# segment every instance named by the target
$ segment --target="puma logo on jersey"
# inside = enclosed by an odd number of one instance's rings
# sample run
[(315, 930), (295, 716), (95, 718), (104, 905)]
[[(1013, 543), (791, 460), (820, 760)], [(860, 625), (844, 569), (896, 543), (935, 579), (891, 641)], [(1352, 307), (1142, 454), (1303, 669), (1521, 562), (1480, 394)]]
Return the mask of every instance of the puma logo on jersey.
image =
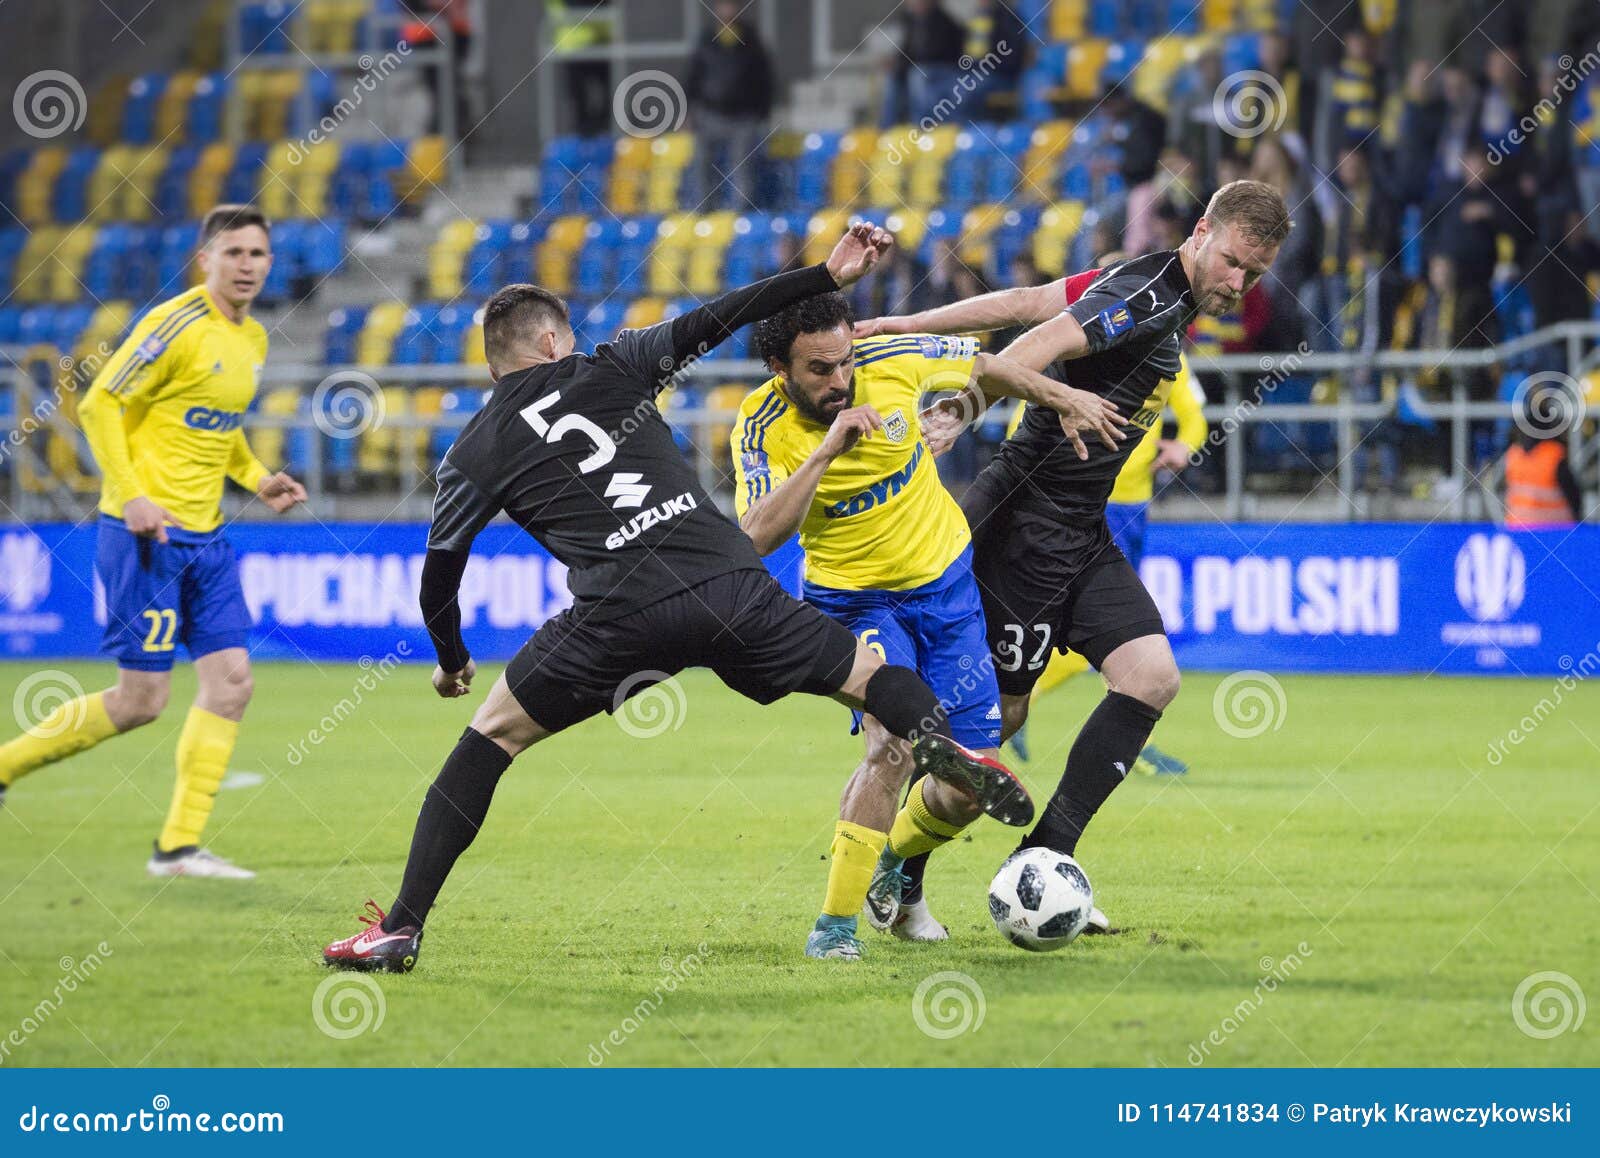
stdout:
[(645, 529), (695, 509), (698, 504), (692, 492), (686, 492), (636, 515), (628, 522), (606, 537), (605, 544), (607, 550), (616, 550), (637, 537)]
[(616, 509), (641, 507), (652, 485), (640, 483), (642, 476), (639, 472), (617, 472), (612, 475), (605, 491), (605, 497), (612, 499), (612, 506)]

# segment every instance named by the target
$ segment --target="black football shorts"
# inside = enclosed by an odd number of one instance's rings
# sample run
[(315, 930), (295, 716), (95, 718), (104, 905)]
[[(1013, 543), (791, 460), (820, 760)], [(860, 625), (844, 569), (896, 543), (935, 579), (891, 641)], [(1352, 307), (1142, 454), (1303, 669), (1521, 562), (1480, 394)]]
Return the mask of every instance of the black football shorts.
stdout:
[(1009, 503), (996, 476), (990, 471), (975, 481), (962, 502), (974, 539), (974, 571), (982, 598), (990, 649), (1002, 695), (1029, 695), (1054, 650), (1074, 650), (1098, 669), (1110, 652), (1133, 639), (1165, 633), (1160, 613), (1137, 573), (1109, 535), (1103, 516), (1090, 526), (1074, 526), (1055, 514), (1036, 511), (1025, 505)]
[(859, 646), (852, 632), (810, 605), (793, 598), (764, 570), (741, 570), (715, 577), (624, 615), (599, 622), (581, 602), (547, 621), (512, 658), (505, 673), (509, 689), (530, 717), (547, 731), (558, 732), (602, 711), (615, 712), (625, 700), (689, 667), (709, 667), (732, 689), (759, 703), (769, 703), (796, 691), (828, 696), (846, 684)]

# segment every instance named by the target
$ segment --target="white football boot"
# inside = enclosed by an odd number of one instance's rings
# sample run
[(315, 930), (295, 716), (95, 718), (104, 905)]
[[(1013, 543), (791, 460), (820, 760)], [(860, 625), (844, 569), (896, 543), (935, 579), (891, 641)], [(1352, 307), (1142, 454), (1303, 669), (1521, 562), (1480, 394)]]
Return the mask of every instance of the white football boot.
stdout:
[(237, 880), (255, 879), (256, 873), (236, 865), (201, 846), (178, 855), (165, 857), (154, 853), (146, 865), (147, 874), (153, 877), (188, 877)]

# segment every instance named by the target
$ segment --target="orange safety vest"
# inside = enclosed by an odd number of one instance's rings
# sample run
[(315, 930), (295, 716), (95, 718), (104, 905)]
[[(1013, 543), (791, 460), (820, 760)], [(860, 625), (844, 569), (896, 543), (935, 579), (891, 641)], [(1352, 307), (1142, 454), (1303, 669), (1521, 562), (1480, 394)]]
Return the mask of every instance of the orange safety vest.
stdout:
[(1516, 444), (1509, 450), (1506, 460), (1506, 502), (1505, 523), (1507, 527), (1531, 527), (1572, 523), (1573, 515), (1557, 481), (1558, 468), (1566, 453), (1566, 447), (1557, 439), (1537, 442), (1529, 449)]

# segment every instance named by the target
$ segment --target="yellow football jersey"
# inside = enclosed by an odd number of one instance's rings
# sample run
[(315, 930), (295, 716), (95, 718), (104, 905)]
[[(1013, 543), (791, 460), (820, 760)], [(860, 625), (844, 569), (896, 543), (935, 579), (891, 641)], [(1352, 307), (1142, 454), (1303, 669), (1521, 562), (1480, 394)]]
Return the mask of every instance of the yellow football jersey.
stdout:
[(184, 530), (207, 533), (221, 524), (220, 500), (226, 477), (253, 491), (268, 471), (250, 450), (241, 426), (267, 352), (267, 333), (253, 317), (235, 324), (217, 308), (203, 285), (153, 307), (94, 378), (77, 411), (104, 479), (99, 510), (119, 518), (126, 500), (143, 496), (168, 511)]
[[(926, 391), (959, 389), (969, 381), (979, 346), (973, 338), (912, 335), (855, 342), (855, 404), (875, 407), (885, 427), (833, 462), (822, 479), (800, 531), (808, 583), (842, 590), (907, 590), (931, 582), (943, 574), (971, 540), (962, 510), (942, 484), (920, 429), (919, 403)], [(741, 518), (752, 503), (777, 487), (820, 446), (829, 428), (805, 418), (788, 403), (781, 378), (773, 378), (745, 397), (731, 435), (736, 507)]]
[[(1180, 354), (1180, 367), (1177, 378), (1162, 380), (1130, 420), (1145, 431), (1120, 470), (1108, 502), (1120, 504), (1149, 503), (1153, 494), (1153, 464), (1159, 449), (1159, 431), (1163, 409), (1171, 409), (1177, 422), (1176, 438), (1194, 450), (1205, 441), (1208, 428), (1201, 409), (1205, 400), (1191, 374), (1186, 357)], [(1025, 408), (1018, 404), (1008, 426), (1008, 436), (1016, 431)]]

